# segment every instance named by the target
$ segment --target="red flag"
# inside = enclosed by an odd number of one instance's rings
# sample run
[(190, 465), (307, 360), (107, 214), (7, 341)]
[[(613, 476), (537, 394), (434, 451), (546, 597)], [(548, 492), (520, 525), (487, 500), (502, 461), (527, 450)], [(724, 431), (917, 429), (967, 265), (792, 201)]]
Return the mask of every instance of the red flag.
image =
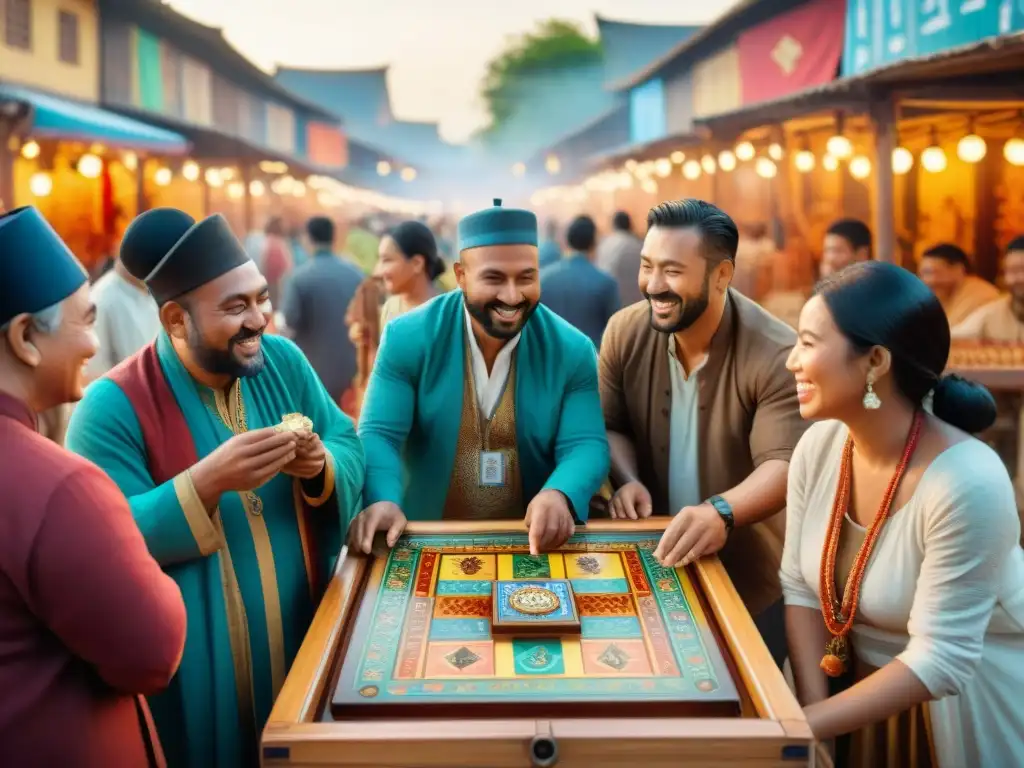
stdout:
[(841, 0), (815, 0), (778, 16), (743, 33), (737, 38), (743, 104), (773, 100), (808, 88), (828, 83), (836, 77), (843, 47), (846, 3)]

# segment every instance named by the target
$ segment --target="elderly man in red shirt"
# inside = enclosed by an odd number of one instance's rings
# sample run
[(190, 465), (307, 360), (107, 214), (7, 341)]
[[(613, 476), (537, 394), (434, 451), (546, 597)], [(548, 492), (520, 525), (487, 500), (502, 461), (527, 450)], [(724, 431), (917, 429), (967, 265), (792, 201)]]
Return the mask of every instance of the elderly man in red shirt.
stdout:
[(162, 753), (142, 695), (164, 689), (177, 670), (184, 644), (186, 615), (180, 591), (150, 555), (121, 491), (99, 468), (42, 437), (37, 430), (37, 413), (81, 397), (84, 367), (97, 348), (92, 326), (95, 315), (85, 272), (60, 238), (34, 208), (21, 208), (0, 216), (0, 499), (0, 744), (0, 763), (21, 768), (59, 766), (70, 768), (138, 768), (163, 764)]

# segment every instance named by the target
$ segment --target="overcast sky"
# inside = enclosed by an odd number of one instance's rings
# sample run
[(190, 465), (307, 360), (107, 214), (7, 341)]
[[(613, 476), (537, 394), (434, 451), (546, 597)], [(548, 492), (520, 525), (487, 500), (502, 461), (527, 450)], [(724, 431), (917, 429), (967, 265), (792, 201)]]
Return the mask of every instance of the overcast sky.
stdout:
[(501, 49), (506, 37), (530, 30), (537, 21), (554, 17), (578, 20), (593, 32), (593, 14), (616, 20), (674, 24), (706, 24), (734, 4), (736, 0), (512, 0), (504, 4), (477, 0), (171, 0), (172, 7), (206, 24), (222, 27), (231, 42), (259, 65), (271, 71), (275, 64), (324, 68), (362, 68), (391, 64), (389, 83), (395, 115), (403, 119), (440, 121), (443, 137), (455, 141), (462, 140), (487, 121), (478, 93), (487, 62)]

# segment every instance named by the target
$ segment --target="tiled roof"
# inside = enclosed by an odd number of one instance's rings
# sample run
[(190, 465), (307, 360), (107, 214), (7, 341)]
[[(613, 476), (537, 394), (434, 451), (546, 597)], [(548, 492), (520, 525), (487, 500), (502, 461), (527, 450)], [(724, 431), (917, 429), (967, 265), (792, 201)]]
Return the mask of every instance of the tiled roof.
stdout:
[(596, 20), (604, 51), (605, 85), (615, 83), (636, 73), (700, 30), (700, 26), (643, 24), (608, 20), (598, 16)]
[(359, 70), (325, 70), (279, 67), (274, 77), (282, 86), (342, 116), (347, 134), (354, 140), (392, 158), (420, 167), (443, 165), (455, 161), (459, 149), (441, 140), (436, 123), (395, 120), (393, 116), (387, 84), (387, 67)]

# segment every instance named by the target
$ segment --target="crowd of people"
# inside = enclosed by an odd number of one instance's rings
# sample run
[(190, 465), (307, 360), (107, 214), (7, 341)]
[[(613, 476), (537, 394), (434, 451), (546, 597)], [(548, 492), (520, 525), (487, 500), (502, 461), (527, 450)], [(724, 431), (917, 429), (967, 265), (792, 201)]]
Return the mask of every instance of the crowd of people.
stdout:
[[(824, 239), (820, 282), (809, 292), (787, 285), (801, 305), (788, 322), (772, 313), (743, 269), (743, 251), (769, 253), (763, 232), (744, 241), (732, 217), (712, 204), (689, 198), (653, 207), (642, 239), (622, 212), (604, 239), (585, 215), (543, 240), (535, 214), (496, 203), (460, 220), (454, 249), (422, 222), (394, 222), (380, 233), (372, 266), (346, 255), (339, 224), (321, 216), (307, 222), (301, 257), (278, 223), (244, 246), (217, 214), (197, 222), (177, 209), (148, 210), (127, 227), (116, 265), (94, 285), (45, 219), (31, 207), (0, 216), (0, 490), (8, 497), (0, 524), (0, 750), (15, 766), (256, 766), (260, 733), (343, 546), (369, 553), (378, 534), (394, 547), (409, 520), (522, 519), (533, 554), (555, 550), (593, 516), (630, 520), (671, 515), (653, 556), (666, 568), (718, 554), (778, 666), (787, 668), (813, 734), (842, 765), (1007, 766), (1024, 764), (1024, 552), (1013, 484), (1001, 459), (975, 436), (994, 422), (997, 404), (985, 388), (945, 373), (953, 335), (995, 339), (1024, 315), (1024, 249), (1014, 240), (1005, 261), (1006, 297), (970, 273), (968, 257), (950, 244), (929, 249), (915, 273), (872, 258), (871, 232), (860, 221), (836, 221)], [(37, 418), (74, 404), (63, 439), (39, 435)]]

